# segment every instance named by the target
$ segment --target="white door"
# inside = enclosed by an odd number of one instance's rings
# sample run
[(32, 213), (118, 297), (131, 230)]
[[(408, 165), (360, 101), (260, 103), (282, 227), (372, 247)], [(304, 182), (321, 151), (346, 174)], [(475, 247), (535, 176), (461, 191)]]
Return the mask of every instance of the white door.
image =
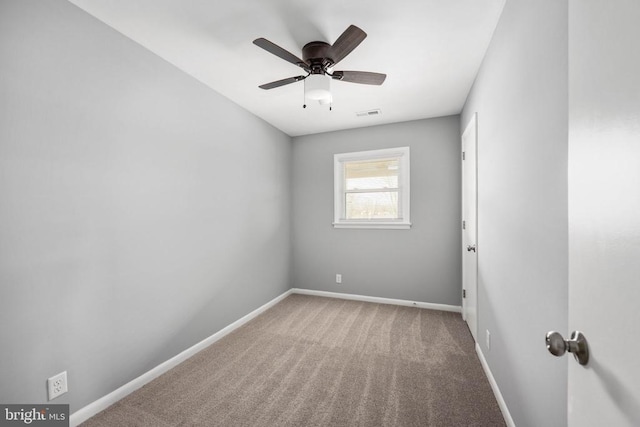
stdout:
[(569, 318), (569, 329), (583, 332), (589, 344), (590, 361), (583, 367), (569, 358), (568, 399), (568, 423), (569, 427), (588, 426), (640, 426), (640, 44), (640, 0), (569, 0)]
[(467, 323), (475, 341), (477, 342), (477, 228), (477, 179), (476, 168), (477, 162), (476, 158), (477, 138), (477, 113), (474, 113), (462, 136), (462, 150), (463, 154), (462, 169), (462, 202), (463, 224), (462, 242), (463, 274), (463, 318)]

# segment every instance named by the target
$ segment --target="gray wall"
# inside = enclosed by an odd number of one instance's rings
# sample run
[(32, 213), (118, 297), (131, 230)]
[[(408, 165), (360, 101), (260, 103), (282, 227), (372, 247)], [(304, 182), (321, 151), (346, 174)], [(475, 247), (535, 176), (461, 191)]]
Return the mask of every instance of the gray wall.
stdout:
[[(293, 286), (300, 288), (455, 305), (460, 305), (461, 280), (460, 227), (461, 209), (459, 116), (401, 123), (298, 137), (293, 139)], [(410, 230), (337, 229), (332, 228), (333, 214), (333, 154), (399, 146), (411, 146), (411, 216), (412, 226)], [(335, 283), (335, 273), (343, 274), (343, 283), (339, 285)]]
[[(556, 330), (567, 335), (568, 275), (567, 174), (568, 98), (568, 8), (567, 1), (546, 0), (542, 1), (508, 0), (479, 74), (464, 108), (461, 123), (463, 128), (474, 112), (478, 112), (478, 195), (479, 343), (518, 427), (566, 426), (567, 396), (567, 358), (559, 359), (549, 356), (542, 339), (547, 331)], [(486, 329), (491, 330), (492, 348), (487, 350), (484, 338)]]
[(4, 0), (0, 10), (0, 403), (42, 403), (46, 401), (46, 378), (67, 369), (71, 392), (53, 402), (70, 404), (73, 412), (161, 363), (290, 288), (290, 138), (245, 111), (66, 1)]

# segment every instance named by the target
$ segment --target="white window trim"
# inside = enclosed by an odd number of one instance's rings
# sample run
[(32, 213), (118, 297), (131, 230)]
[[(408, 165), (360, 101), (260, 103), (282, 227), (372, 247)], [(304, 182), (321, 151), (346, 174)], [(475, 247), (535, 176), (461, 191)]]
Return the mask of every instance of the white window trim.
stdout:
[[(398, 147), (394, 148), (347, 153), (334, 154), (334, 220), (333, 224), (334, 228), (357, 228), (380, 229), (407, 229), (411, 228), (410, 215), (410, 147)], [(344, 162), (384, 159), (388, 158), (399, 158), (399, 208), (402, 218), (396, 219), (354, 220), (348, 220), (344, 218)]]

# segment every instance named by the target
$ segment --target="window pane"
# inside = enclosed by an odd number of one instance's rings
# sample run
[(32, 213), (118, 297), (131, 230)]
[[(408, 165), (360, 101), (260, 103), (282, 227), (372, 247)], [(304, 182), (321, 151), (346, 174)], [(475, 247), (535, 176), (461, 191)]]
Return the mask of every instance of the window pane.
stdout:
[(398, 188), (398, 159), (391, 159), (389, 160), (380, 160), (361, 162), (351, 162), (345, 163), (345, 182), (346, 190), (353, 190), (357, 189), (364, 190), (371, 189)]
[(398, 191), (391, 191), (389, 192), (359, 193), (348, 193), (345, 195), (346, 209), (346, 219), (398, 219)]

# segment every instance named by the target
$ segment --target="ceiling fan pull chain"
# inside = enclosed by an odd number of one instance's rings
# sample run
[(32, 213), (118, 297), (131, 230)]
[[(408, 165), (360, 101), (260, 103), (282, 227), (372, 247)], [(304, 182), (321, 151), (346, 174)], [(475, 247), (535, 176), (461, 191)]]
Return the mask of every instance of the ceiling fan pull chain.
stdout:
[(306, 78), (303, 83), (303, 108), (307, 109), (306, 108), (306, 95), (305, 97), (306, 91)]

